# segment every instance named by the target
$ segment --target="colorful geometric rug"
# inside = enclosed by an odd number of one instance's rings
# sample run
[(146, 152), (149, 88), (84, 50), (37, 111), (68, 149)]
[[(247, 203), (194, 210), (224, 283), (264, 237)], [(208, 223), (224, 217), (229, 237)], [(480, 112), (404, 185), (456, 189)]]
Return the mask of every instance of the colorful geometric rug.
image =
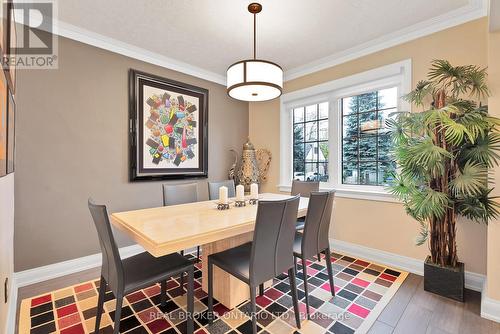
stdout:
[[(281, 275), (274, 280), (272, 287), (267, 289), (264, 296), (257, 298), (258, 309), (257, 318), (260, 334), (311, 333), (319, 334), (324, 333), (366, 333), (401, 285), (408, 273), (332, 252), (331, 259), (333, 266), (336, 297), (332, 298), (324, 258), (320, 261), (312, 262), (308, 265), (311, 320), (302, 320), (302, 330), (295, 329), (295, 320), (287, 275)], [(99, 288), (99, 279), (31, 298), (22, 301), (20, 313), (19, 333), (42, 334), (49, 333), (72, 334), (93, 333), (95, 322), (96, 307)], [(169, 300), (163, 308), (160, 304), (160, 288), (158, 284), (126, 296), (120, 326), (120, 333), (162, 333), (171, 334), (186, 333), (186, 294), (182, 295), (177, 280), (171, 278), (168, 284), (168, 294)], [(226, 309), (223, 305), (216, 303), (214, 309), (218, 316), (211, 326), (207, 323), (207, 294), (201, 290), (201, 263), (198, 263), (195, 272), (195, 334), (244, 334), (251, 333), (250, 309), (248, 301), (231, 310)], [(107, 291), (100, 333), (112, 333), (115, 306), (114, 295)], [(297, 280), (300, 303), (301, 317), (305, 319), (304, 289), (301, 261)]]

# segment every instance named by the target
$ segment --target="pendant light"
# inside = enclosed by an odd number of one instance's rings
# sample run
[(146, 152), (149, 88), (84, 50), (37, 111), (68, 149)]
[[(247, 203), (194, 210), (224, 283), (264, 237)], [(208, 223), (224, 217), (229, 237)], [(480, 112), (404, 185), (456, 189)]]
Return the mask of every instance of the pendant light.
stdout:
[(254, 15), (254, 44), (253, 59), (242, 60), (231, 65), (227, 71), (227, 91), (228, 95), (235, 99), (245, 101), (264, 101), (273, 99), (278, 97), (282, 94), (283, 80), (283, 71), (280, 66), (272, 62), (256, 58), (256, 14), (262, 11), (262, 5), (258, 3), (251, 3), (248, 7), (248, 11)]

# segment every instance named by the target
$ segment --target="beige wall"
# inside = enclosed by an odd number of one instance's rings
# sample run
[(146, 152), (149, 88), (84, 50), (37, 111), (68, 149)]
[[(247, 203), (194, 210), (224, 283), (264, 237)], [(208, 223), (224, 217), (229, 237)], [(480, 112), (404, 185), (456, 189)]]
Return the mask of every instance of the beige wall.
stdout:
[[(454, 64), (476, 64), (482, 66), (487, 66), (487, 19), (480, 19), (391, 48), (336, 66), (312, 74), (286, 82), (285, 93), (301, 89), (406, 59), (411, 58), (413, 69), (413, 86), (419, 80), (424, 79), (431, 60), (439, 58), (447, 59)], [(401, 204), (341, 198), (337, 198), (335, 204), (334, 223), (331, 230), (331, 237), (353, 243), (423, 260), (428, 253), (427, 247), (416, 247), (413, 241), (418, 232), (418, 224), (407, 216)], [(256, 146), (270, 148), (274, 158), (270, 171), (270, 178), (264, 189), (268, 191), (276, 191), (279, 180), (279, 101), (261, 103), (250, 103), (249, 134)], [(486, 274), (486, 226), (467, 222), (460, 222), (458, 228), (459, 258), (466, 263), (466, 270)]]
[(13, 256), (14, 214), (14, 174), (10, 174), (0, 178), (0, 277), (1, 281), (0, 290), (0, 333), (4, 333), (6, 323), (8, 308), (8, 304), (4, 303), (4, 282), (5, 278), (9, 279), (8, 295), (12, 294), (10, 287), (12, 282), (13, 264)]
[[(248, 134), (248, 104), (234, 101), (228, 97), (223, 86), (152, 65), (67, 39), (59, 38), (59, 70), (18, 71), (18, 75), (17, 118), (17, 147), (15, 185), (16, 194), (15, 251), (15, 270), (19, 271), (97, 253), (99, 249), (97, 236), (86, 205), (88, 196), (92, 196), (98, 202), (106, 203), (110, 212), (157, 206), (161, 206), (161, 182), (129, 183), (128, 177), (128, 70), (132, 68), (209, 89), (209, 180), (225, 179), (231, 163), (231, 156), (228, 150), (234, 148), (240, 150)], [(200, 198), (207, 198), (206, 178), (199, 181)], [(131, 244), (122, 235), (117, 238), (121, 246)]]
[[(487, 271), (488, 275), (487, 282), (488, 286), (487, 289), (488, 297), (498, 300), (500, 300), (500, 218), (488, 224), (488, 256)], [(491, 91), (491, 95), (488, 101), (489, 108), (489, 112), (496, 117), (500, 117), (500, 31), (489, 34), (489, 50), (488, 54), (489, 58), (488, 70), (489, 74), (489, 86)], [(494, 195), (500, 196), (500, 169), (498, 166), (495, 170), (496, 189)]]

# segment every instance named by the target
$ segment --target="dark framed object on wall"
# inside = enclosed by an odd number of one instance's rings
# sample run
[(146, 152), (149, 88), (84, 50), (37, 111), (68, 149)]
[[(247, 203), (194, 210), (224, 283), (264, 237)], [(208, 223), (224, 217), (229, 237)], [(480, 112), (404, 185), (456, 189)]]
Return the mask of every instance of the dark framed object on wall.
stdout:
[(9, 89), (8, 93), (7, 110), (7, 174), (14, 172), (15, 166), (15, 107), (15, 103), (13, 93)]
[(11, 91), (15, 94), (16, 78), (16, 58), (15, 60), (17, 44), (16, 23), (14, 15), (14, 7), (15, 5), (12, 0), (7, 0), (3, 3), (2, 10), (2, 34), (2, 56), (10, 61), (6, 62), (2, 62), (9, 86)]
[(7, 138), (8, 134), (7, 133), (8, 113), (7, 102), (8, 86), (5, 74), (3, 71), (0, 75), (0, 177), (6, 176), (7, 172)]
[(130, 181), (160, 180), (199, 177), (207, 177), (208, 173), (208, 90), (203, 88), (145, 73), (130, 69), (129, 78), (129, 100), (130, 106), (129, 117)]

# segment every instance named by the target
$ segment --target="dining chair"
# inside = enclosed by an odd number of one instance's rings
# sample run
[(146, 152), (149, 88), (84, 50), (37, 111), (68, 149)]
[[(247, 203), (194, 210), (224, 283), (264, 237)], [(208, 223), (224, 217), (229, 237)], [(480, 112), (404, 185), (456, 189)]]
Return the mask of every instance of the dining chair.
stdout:
[(294, 244), (294, 267), (297, 271), (297, 259), (300, 258), (302, 262), (305, 298), (308, 319), (310, 319), (308, 288), (307, 259), (314, 259), (314, 256), (321, 253), (325, 252), (325, 258), (329, 279), (331, 294), (335, 296), (333, 276), (332, 264), (330, 259), (329, 230), (332, 213), (334, 195), (334, 191), (328, 191), (324, 192), (312, 192), (310, 195), (305, 225), (303, 233), (296, 232)]
[[(198, 187), (197, 183), (185, 183), (183, 184), (163, 184), (163, 205), (166, 206), (198, 202)], [(197, 246), (197, 260), (199, 263), (200, 257), (200, 246)], [(184, 251), (181, 251), (181, 254), (184, 255)]]
[(192, 334), (194, 329), (193, 317), (194, 303), (193, 291), (194, 277), (194, 264), (178, 253), (171, 254), (156, 258), (145, 252), (123, 259), (120, 256), (112, 231), (106, 207), (105, 205), (97, 205), (89, 198), (88, 205), (98, 234), (102, 257), (102, 262), (98, 301), (95, 328), (95, 333), (99, 333), (100, 323), (106, 291), (106, 285), (110, 289), (116, 298), (116, 304), (113, 334), (119, 333), (121, 314), (124, 296), (136, 291), (160, 282), (161, 286), (161, 305), (165, 307), (167, 296), (166, 291), (167, 281), (170, 277), (178, 275), (182, 272), (186, 272), (188, 276), (187, 307), (187, 332)]
[[(309, 198), (311, 192), (315, 192), (319, 191), (319, 181), (306, 181), (292, 180), (291, 194), (292, 196), (299, 195), (303, 197)], [(305, 217), (300, 217), (297, 220), (296, 230), (303, 230), (305, 222)]]
[(209, 200), (215, 200), (219, 199), (219, 188), (222, 186), (226, 186), (228, 189), (228, 196), (229, 198), (234, 197), (236, 196), (235, 191), (235, 185), (234, 180), (230, 179), (232, 180), (228, 180), (213, 182), (208, 182), (209, 198)]
[[(163, 192), (163, 205), (167, 206), (198, 202), (198, 197), (197, 193), (198, 187), (197, 183), (193, 182), (194, 183), (174, 184), (162, 184)], [(182, 294), (184, 294), (184, 272), (182, 272), (180, 278), (180, 289)], [(200, 246), (197, 246), (197, 262), (201, 261), (200, 260)], [(184, 249), (179, 253), (184, 256)]]
[(213, 323), (213, 267), (216, 266), (249, 285), (253, 334), (257, 333), (256, 316), (256, 288), (259, 287), (259, 294), (264, 295), (264, 283), (283, 273), (288, 271), (296, 323), (300, 330), (300, 318), (293, 258), (293, 248), (295, 229), (295, 225), (300, 197), (296, 196), (288, 199), (277, 201), (259, 201), (258, 206), (253, 241), (218, 253), (208, 255), (208, 310), (209, 322)]

